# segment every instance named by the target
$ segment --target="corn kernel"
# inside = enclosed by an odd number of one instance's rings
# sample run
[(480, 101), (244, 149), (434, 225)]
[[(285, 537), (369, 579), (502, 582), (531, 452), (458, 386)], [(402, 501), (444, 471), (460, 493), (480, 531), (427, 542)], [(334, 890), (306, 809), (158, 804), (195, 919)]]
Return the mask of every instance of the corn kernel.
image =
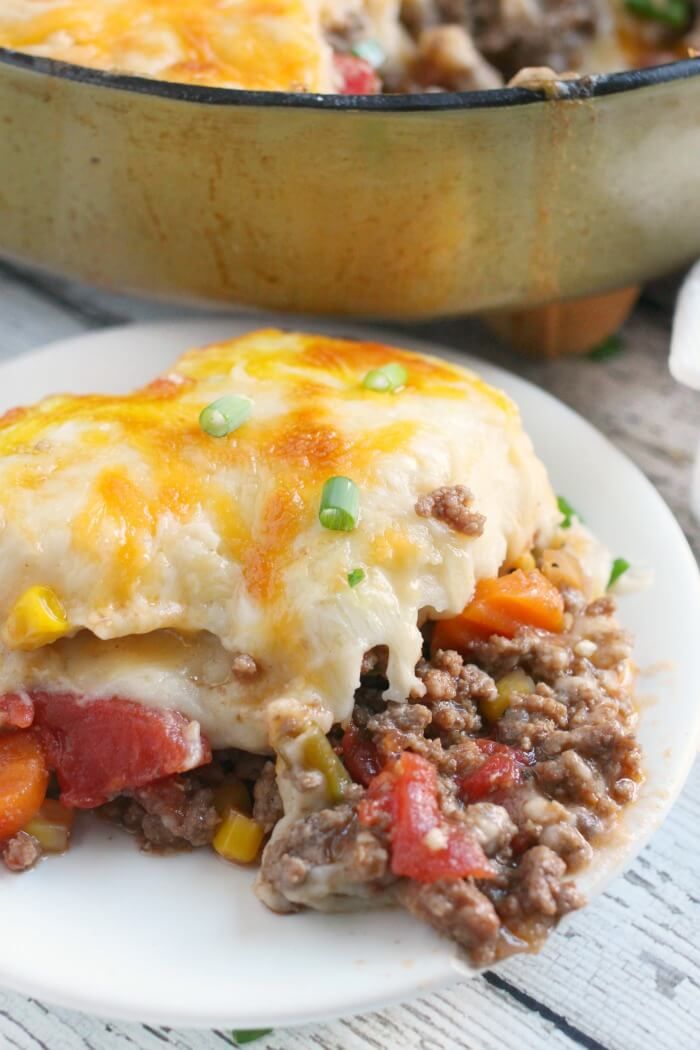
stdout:
[(242, 864), (246, 864), (255, 860), (259, 852), (264, 836), (264, 830), (260, 824), (248, 817), (234, 810), (229, 810), (220, 825), (213, 840), (213, 846), (217, 853), (227, 860)]
[(74, 813), (73, 809), (55, 800), (46, 799), (37, 813), (23, 830), (38, 840), (43, 850), (50, 853), (58, 853), (65, 852), (68, 848)]
[(69, 632), (70, 626), (64, 609), (58, 597), (51, 588), (38, 585), (29, 588), (17, 601), (6, 622), (2, 633), (5, 644), (12, 649), (30, 651), (52, 643)]
[(230, 809), (247, 815), (251, 815), (252, 809), (250, 795), (247, 787), (240, 779), (234, 778), (221, 784), (214, 789), (214, 805), (220, 817), (224, 818)]
[(535, 685), (534, 681), (521, 670), (515, 670), (503, 676), (496, 684), (497, 696), (492, 699), (483, 699), (479, 701), (479, 709), (483, 718), (490, 722), (494, 722), (501, 718), (510, 705), (513, 693), (526, 695), (534, 691)]

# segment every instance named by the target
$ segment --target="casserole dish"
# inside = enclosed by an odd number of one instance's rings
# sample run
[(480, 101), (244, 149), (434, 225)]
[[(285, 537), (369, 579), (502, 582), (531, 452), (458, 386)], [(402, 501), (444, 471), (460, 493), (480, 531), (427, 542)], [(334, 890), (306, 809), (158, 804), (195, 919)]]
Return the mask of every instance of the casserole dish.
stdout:
[(558, 82), (555, 97), (517, 88), (480, 92), (394, 96), (327, 96), (235, 91), (178, 84), (102, 72), (0, 49), (0, 252), (7, 257), (119, 291), (318, 313), (416, 318), (516, 307), (595, 294), (643, 281), (685, 263), (700, 252), (700, 124), (700, 64), (695, 58), (644, 70)]

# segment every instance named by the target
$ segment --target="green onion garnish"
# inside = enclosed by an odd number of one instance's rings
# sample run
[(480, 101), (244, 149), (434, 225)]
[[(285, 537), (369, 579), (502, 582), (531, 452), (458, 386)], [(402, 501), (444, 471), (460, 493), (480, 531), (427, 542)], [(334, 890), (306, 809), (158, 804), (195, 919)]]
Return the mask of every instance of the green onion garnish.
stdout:
[(232, 1037), (236, 1045), (242, 1046), (260, 1039), (271, 1033), (273, 1029), (256, 1029), (252, 1030), (232, 1030)]
[(355, 568), (348, 573), (347, 580), (350, 587), (353, 588), (364, 581), (366, 574), (362, 568)]
[(248, 398), (233, 395), (220, 398), (203, 409), (199, 417), (199, 423), (202, 430), (213, 437), (224, 437), (237, 429), (250, 417), (252, 409), (252, 402)]
[(362, 382), (363, 388), (378, 392), (396, 392), (405, 386), (408, 378), (408, 373), (402, 365), (395, 363), (390, 363), (380, 368), (374, 369), (367, 373)]
[(619, 354), (623, 349), (623, 343), (622, 339), (618, 334), (614, 334), (590, 351), (588, 355), (589, 358), (596, 361), (606, 360)]
[(319, 519), (323, 527), (336, 531), (352, 531), (358, 522), (360, 493), (358, 488), (354, 481), (346, 477), (340, 476), (330, 477), (325, 483), (322, 492), (319, 513)]
[(358, 42), (351, 49), (351, 53), (366, 62), (375, 69), (382, 66), (386, 57), (385, 53), (381, 45), (377, 40), (371, 39)]
[(608, 583), (608, 589), (612, 587), (620, 577), (630, 569), (630, 564), (625, 558), (616, 558), (613, 563)]
[(557, 499), (558, 507), (563, 517), (560, 527), (564, 529), (570, 528), (572, 524), (572, 519), (575, 517), (582, 520), (580, 516), (564, 497), (559, 496)]
[(659, 22), (678, 30), (686, 28), (692, 19), (693, 7), (691, 0), (625, 0), (625, 7), (629, 12), (638, 17)]

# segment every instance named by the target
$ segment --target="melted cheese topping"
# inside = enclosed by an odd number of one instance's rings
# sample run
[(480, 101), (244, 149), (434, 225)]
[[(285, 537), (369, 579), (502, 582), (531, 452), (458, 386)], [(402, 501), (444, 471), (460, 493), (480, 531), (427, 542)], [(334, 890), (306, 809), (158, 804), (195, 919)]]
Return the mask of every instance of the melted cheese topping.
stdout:
[[(129, 698), (179, 711), (200, 722), (214, 745), (261, 749), (267, 745), (266, 710), (271, 701), (290, 695), (313, 707), (325, 725), (350, 717), (363, 653), (380, 643), (390, 646), (388, 699), (402, 700), (419, 685), (413, 669), (421, 654), (420, 622), (429, 615), (455, 615), (469, 601), (477, 578), (496, 575), (501, 565), (552, 534), (559, 516), (551, 489), (511, 401), (461, 367), (386, 346), (268, 330), (185, 354), (172, 372), (130, 396), (52, 397), (29, 409), (14, 409), (0, 423), (0, 625), (30, 585), (51, 586), (66, 610), (73, 636), (32, 652), (0, 652), (0, 692), (36, 688)], [(441, 485), (468, 484), (487, 523), (481, 536), (472, 538), (414, 512), (417, 498)], [(361, 492), (360, 520), (353, 532), (329, 532), (317, 520), (324, 480), (339, 473), (353, 478)], [(252, 399), (252, 418), (227, 438), (215, 439), (202, 432), (197, 419), (203, 406), (228, 393)], [(365, 373), (392, 360), (404, 365), (410, 378), (398, 394), (377, 394), (362, 388)], [(261, 669), (252, 679), (235, 675), (233, 654), (250, 653)], [(346, 578), (355, 567), (364, 569), (365, 581), (351, 589)]]
[(0, 46), (100, 69), (143, 75), (166, 80), (232, 88), (321, 92), (334, 90), (330, 47), (325, 42), (320, 26), (319, 0), (157, 0), (2, 0), (0, 7)]

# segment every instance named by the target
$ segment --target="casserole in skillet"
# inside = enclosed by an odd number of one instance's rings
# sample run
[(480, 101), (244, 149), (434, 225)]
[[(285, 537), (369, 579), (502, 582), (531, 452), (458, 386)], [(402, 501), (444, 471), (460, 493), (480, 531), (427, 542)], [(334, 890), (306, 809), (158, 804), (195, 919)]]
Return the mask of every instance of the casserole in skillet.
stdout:
[[(30, 6), (55, 12), (51, 31), (29, 37), (9, 28), (27, 8), (25, 0), (12, 0), (0, 50), (0, 164), (4, 176), (0, 201), (0, 250), (4, 256), (107, 287), (167, 297), (243, 304), (305, 312), (416, 318), (536, 304), (592, 294), (638, 283), (690, 260), (700, 252), (700, 131), (696, 119), (700, 98), (699, 63), (693, 59), (622, 73), (596, 73), (530, 90), (521, 87), (399, 95), (317, 94), (333, 84), (309, 81), (308, 92), (241, 90), (132, 75), (74, 64), (88, 59), (56, 25), (57, 2)], [(315, 70), (332, 49), (318, 34), (310, 46)], [(83, 14), (106, 7), (73, 3), (70, 8)], [(542, 59), (565, 67), (549, 46)], [(95, 65), (112, 65), (108, 58), (93, 55)], [(273, 87), (258, 76), (250, 87)]]

